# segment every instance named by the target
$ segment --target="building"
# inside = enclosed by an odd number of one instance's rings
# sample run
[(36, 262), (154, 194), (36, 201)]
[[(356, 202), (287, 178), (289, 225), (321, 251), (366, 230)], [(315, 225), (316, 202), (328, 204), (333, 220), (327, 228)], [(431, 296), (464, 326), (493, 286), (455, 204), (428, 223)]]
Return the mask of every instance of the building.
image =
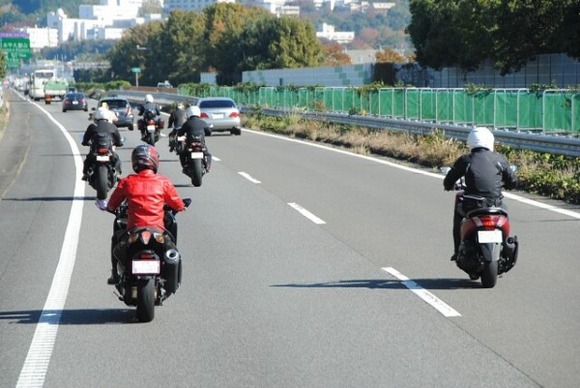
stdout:
[(318, 24), (318, 29), (316, 33), (317, 38), (321, 39), (325, 39), (343, 44), (349, 43), (354, 40), (355, 34), (353, 31), (349, 32), (343, 32), (335, 31), (335, 27), (331, 25), (324, 23)]
[(200, 11), (206, 7), (218, 3), (235, 3), (235, 0), (165, 0), (163, 9), (165, 13), (170, 13), (172, 10), (177, 9), (187, 11)]

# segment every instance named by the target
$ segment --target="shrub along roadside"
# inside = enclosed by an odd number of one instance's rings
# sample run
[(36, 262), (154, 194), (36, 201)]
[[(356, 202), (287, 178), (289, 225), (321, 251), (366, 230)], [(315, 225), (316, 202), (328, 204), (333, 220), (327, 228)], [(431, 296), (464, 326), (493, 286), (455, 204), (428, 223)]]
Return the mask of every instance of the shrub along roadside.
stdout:
[[(442, 166), (449, 166), (462, 154), (468, 152), (466, 144), (459, 140), (445, 138), (443, 131), (435, 130), (426, 136), (419, 136), (397, 131), (381, 130), (304, 120), (298, 115), (290, 115), (283, 117), (265, 116), (258, 110), (243, 117), (243, 126), (247, 128), (280, 134), (346, 148), (354, 152), (367, 155), (372, 154), (388, 157), (421, 165), (421, 166), (438, 170)], [(518, 166), (517, 176), (519, 181), (518, 190), (568, 202), (574, 204), (580, 204), (580, 159), (559, 155), (517, 149), (496, 143), (496, 150), (505, 155), (511, 163)]]

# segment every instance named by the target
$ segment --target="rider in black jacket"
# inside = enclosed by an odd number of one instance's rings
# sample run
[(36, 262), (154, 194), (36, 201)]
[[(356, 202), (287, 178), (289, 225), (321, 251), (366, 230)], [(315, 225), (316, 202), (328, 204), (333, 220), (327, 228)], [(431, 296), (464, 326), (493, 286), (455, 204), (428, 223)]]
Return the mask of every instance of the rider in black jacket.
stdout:
[(463, 201), (455, 206), (453, 226), (454, 250), (452, 261), (456, 259), (460, 242), (460, 230), (461, 222), (466, 213), (478, 207), (492, 206), (505, 208), (503, 201), (502, 188), (513, 189), (517, 184), (517, 179), (508, 162), (504, 156), (493, 151), (494, 147), (494, 136), (488, 128), (482, 127), (475, 127), (468, 136), (467, 142), (471, 152), (463, 155), (458, 158), (444, 179), (444, 190), (453, 190), (456, 181), (465, 175), (465, 186)]
[[(94, 123), (91, 123), (87, 128), (83, 136), (82, 145), (85, 146), (91, 146), (91, 151), (96, 147), (100, 145), (105, 146), (110, 150), (113, 156), (113, 164), (119, 175), (121, 174), (121, 160), (114, 150), (112, 146), (122, 146), (123, 144), (118, 128), (110, 122), (112, 112), (105, 107), (99, 107), (94, 114)], [(92, 156), (92, 152), (89, 152), (84, 162), (83, 169), (83, 180), (88, 180), (88, 170), (90, 166), (94, 161)]]
[[(186, 140), (189, 144), (194, 136), (200, 137), (203, 144), (205, 145), (205, 133), (209, 128), (208, 124), (200, 118), (201, 114), (200, 110), (198, 106), (190, 106), (187, 110), (187, 120), (178, 131), (177, 135), (178, 137), (186, 135), (187, 136)], [(210, 172), (212, 159), (212, 156), (206, 146), (204, 156), (206, 172)], [(183, 170), (185, 172), (187, 164), (187, 156), (184, 152), (180, 154), (180, 159)]]
[(168, 134), (169, 139), (170, 153), (174, 150), (176, 143), (175, 137), (176, 137), (178, 131), (186, 121), (188, 117), (183, 103), (179, 102), (176, 109), (171, 112), (169, 117), (168, 126), (169, 128), (173, 128), (169, 135)]

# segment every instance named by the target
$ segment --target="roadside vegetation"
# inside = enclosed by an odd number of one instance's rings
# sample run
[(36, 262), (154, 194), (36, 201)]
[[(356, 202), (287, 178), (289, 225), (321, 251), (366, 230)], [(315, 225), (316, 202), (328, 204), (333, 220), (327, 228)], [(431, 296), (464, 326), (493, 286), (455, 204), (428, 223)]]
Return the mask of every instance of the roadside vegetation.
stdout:
[[(427, 136), (419, 136), (397, 131), (381, 130), (344, 125), (334, 125), (330, 123), (303, 120), (298, 114), (281, 117), (265, 116), (258, 109), (243, 118), (244, 127), (332, 145), (365, 155), (377, 155), (415, 164), (436, 171), (442, 166), (450, 166), (462, 154), (468, 152), (466, 144), (460, 140), (446, 138), (443, 131), (435, 129)], [(496, 150), (505, 155), (511, 163), (518, 166), (517, 174), (519, 182), (518, 190), (568, 202), (572, 204), (580, 204), (580, 158), (576, 158), (517, 149), (496, 143)]]

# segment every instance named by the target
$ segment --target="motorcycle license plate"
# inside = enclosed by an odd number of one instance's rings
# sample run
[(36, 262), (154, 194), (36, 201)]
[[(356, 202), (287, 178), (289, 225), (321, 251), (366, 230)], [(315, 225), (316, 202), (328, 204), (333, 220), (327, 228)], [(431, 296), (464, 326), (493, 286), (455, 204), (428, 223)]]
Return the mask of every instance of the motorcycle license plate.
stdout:
[(160, 272), (160, 261), (156, 260), (133, 260), (132, 263), (132, 275), (157, 274), (161, 273)]
[(106, 162), (110, 161), (110, 156), (108, 155), (97, 155), (96, 157), (96, 161), (102, 162)]
[(151, 131), (155, 131), (155, 125), (147, 125), (147, 130), (153, 132)]
[(482, 231), (478, 231), (478, 239), (479, 243), (501, 243), (503, 240), (502, 232), (499, 230), (485, 231), (487, 230), (480, 230)]
[(191, 158), (194, 159), (203, 159), (203, 152), (192, 152), (191, 154)]

